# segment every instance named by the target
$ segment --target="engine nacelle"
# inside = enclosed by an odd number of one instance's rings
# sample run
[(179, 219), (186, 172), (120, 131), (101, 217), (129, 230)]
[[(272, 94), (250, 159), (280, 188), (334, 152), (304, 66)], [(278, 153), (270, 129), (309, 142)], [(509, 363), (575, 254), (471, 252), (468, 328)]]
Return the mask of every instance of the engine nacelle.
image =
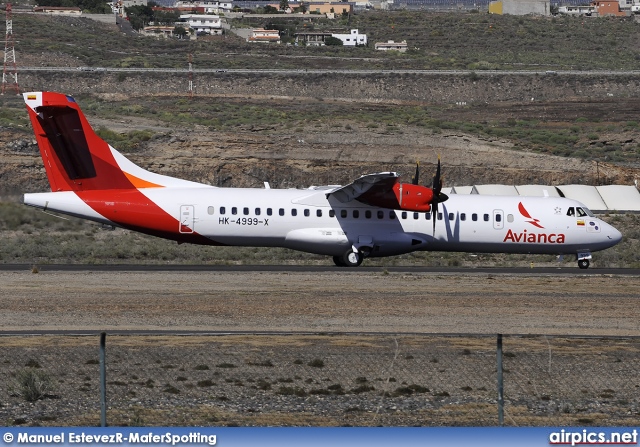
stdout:
[(421, 212), (429, 212), (431, 209), (431, 205), (434, 195), (432, 189), (424, 186), (407, 183), (397, 183), (393, 186), (393, 190), (401, 210)]

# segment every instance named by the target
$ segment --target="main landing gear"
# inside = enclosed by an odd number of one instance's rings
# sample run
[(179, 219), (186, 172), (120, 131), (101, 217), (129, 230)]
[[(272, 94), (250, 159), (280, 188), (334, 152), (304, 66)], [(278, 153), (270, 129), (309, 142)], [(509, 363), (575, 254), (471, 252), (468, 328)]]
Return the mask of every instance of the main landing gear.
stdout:
[(362, 251), (354, 251), (353, 249), (349, 249), (345, 254), (337, 256), (333, 256), (333, 260), (336, 266), (343, 267), (356, 267), (360, 266), (362, 262), (364, 257)]

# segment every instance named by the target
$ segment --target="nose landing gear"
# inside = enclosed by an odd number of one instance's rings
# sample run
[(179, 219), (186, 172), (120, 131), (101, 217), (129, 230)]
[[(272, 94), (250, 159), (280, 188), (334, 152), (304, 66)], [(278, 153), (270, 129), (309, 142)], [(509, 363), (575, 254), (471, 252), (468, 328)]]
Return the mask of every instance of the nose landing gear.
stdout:
[(590, 252), (578, 252), (577, 255), (577, 259), (578, 267), (581, 269), (586, 269), (589, 267), (592, 256)]

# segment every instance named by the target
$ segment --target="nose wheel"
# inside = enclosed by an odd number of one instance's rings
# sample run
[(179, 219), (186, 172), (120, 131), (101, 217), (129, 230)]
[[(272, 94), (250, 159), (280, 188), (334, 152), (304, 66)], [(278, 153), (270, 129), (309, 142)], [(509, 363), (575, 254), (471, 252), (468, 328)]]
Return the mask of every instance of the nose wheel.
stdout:
[(578, 260), (578, 267), (581, 269), (586, 269), (589, 267), (590, 263), (588, 259), (580, 259), (582, 260)]

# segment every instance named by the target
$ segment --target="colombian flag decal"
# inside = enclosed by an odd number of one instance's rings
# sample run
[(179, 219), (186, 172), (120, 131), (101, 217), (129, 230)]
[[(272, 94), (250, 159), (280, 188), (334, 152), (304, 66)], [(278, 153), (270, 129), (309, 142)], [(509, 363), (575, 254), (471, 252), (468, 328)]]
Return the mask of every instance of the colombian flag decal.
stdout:
[(585, 226), (585, 221), (583, 220), (579, 220), (581, 219), (577, 220), (577, 225), (580, 226)]

